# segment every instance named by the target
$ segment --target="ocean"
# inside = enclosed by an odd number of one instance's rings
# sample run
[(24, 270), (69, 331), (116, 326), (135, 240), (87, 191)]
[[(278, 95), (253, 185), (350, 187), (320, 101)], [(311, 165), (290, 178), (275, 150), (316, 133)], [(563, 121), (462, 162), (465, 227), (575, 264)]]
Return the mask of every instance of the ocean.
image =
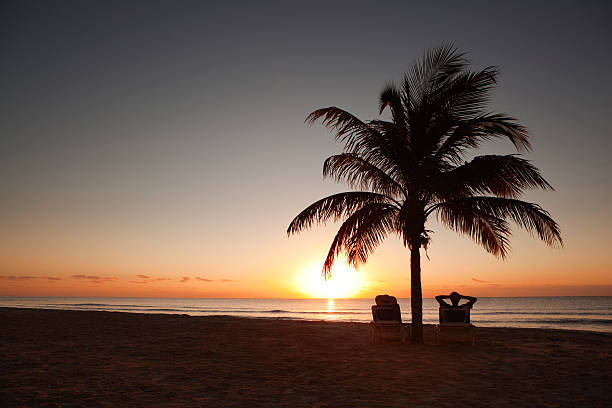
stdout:
[[(161, 313), (186, 314), (195, 316), (216, 315), (227, 315), (248, 317), (359, 322), (369, 322), (371, 318), (371, 307), (374, 299), (278, 299), (168, 298), (48, 297), (0, 297), (0, 307), (12, 307), (125, 312), (140, 313)], [(479, 298), (471, 313), (471, 322), (478, 326), (546, 328), (595, 331), (612, 333), (612, 295), (598, 297), (526, 297), (504, 298)], [(438, 304), (434, 299), (426, 298), (423, 302), (423, 323), (437, 323), (438, 315)], [(398, 299), (404, 321), (410, 322), (410, 299)]]

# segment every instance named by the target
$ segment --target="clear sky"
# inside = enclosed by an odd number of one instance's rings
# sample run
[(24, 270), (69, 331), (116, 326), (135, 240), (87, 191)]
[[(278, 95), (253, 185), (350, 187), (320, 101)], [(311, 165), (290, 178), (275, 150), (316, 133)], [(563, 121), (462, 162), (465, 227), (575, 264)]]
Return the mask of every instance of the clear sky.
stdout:
[[(612, 295), (611, 146), (609, 119), (612, 112), (611, 8), (606, 1), (504, 2), (370, 2), (98, 1), (2, 1), (0, 11), (0, 295), (235, 297), (294, 297), (328, 295), (319, 286), (319, 271), (337, 226), (329, 225), (288, 239), (285, 231), (292, 218), (312, 201), (347, 188), (321, 179), (322, 161), (342, 148), (321, 125), (305, 126), (304, 117), (316, 108), (336, 105), (364, 119), (377, 119), (378, 94), (387, 82), (398, 79), (427, 48), (449, 42), (468, 52), (475, 68), (496, 64), (502, 73), (490, 108), (516, 116), (531, 132), (534, 151), (528, 155), (557, 191), (527, 193), (525, 197), (549, 210), (561, 226), (566, 248), (553, 249), (515, 228), (511, 255), (503, 263), (468, 240), (432, 222), (433, 242), (422, 262), (424, 296), (458, 290), (479, 296)], [(382, 292), (409, 297), (409, 251), (391, 237), (358, 272), (339, 270), (346, 296), (368, 297)], [(481, 153), (513, 153), (508, 143), (489, 144)]]

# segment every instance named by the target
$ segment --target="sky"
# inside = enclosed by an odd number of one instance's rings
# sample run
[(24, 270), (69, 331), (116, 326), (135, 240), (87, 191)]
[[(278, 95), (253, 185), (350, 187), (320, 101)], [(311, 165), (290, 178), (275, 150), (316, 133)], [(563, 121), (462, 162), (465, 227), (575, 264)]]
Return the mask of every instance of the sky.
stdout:
[[(377, 119), (378, 94), (387, 83), (401, 80), (403, 74), (428, 48), (451, 42), (469, 55), (475, 70), (493, 64), (502, 71), (490, 109), (515, 115), (530, 131), (533, 150), (527, 156), (556, 190), (528, 192), (523, 199), (543, 205), (561, 226), (565, 247), (554, 249), (514, 227), (511, 256), (502, 262), (469, 240), (431, 221), (433, 240), (421, 264), (424, 297), (457, 290), (477, 296), (612, 295), (610, 114), (612, 105), (611, 6), (604, 1), (555, 2), (388, 2), (84, 1), (2, 1), (0, 13), (0, 296), (289, 297), (335, 296), (370, 297), (381, 292), (407, 298), (410, 292), (409, 251), (390, 237), (358, 271), (345, 270), (340, 259), (335, 293), (321, 289), (320, 268), (338, 225), (331, 224), (288, 238), (285, 231), (292, 218), (313, 201), (348, 188), (322, 178), (322, 161), (343, 148), (322, 125), (304, 125), (306, 115), (319, 107), (338, 106), (364, 119)], [(478, 153), (514, 153), (508, 142), (490, 143)]]

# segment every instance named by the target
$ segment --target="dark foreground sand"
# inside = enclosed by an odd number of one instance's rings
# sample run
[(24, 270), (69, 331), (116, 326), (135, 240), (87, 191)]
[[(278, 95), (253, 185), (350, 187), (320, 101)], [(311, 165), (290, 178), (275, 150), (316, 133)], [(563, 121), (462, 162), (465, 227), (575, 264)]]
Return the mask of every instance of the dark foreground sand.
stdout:
[(57, 311), (0, 308), (0, 407), (98, 407), (161, 406), (186, 407), (463, 407), (612, 407), (612, 334), (534, 329), (479, 328), (476, 347), (460, 344), (432, 345), (433, 327), (426, 327), (426, 345), (419, 346), (390, 341), (372, 346), (368, 344), (366, 324), (313, 322), (223, 317), (198, 317), (98, 312)]

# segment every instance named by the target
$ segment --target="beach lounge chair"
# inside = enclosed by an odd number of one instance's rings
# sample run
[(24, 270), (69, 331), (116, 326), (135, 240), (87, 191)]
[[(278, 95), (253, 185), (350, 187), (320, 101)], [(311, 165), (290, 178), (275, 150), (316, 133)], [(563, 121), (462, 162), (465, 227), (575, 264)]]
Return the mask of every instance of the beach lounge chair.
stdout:
[(380, 295), (375, 298), (376, 304), (372, 306), (372, 313), (373, 319), (370, 324), (369, 329), (369, 338), (370, 344), (375, 344), (384, 338), (393, 337), (399, 337), (403, 344), (410, 335), (410, 328), (407, 324), (403, 324), (401, 320), (401, 315), (400, 308), (395, 297), (387, 295)]
[(442, 337), (465, 338), (474, 347), (475, 343), (476, 327), (470, 323), (470, 308), (454, 307), (441, 307), (439, 311), (440, 323), (435, 328), (435, 340), (436, 344), (440, 344), (440, 338)]

